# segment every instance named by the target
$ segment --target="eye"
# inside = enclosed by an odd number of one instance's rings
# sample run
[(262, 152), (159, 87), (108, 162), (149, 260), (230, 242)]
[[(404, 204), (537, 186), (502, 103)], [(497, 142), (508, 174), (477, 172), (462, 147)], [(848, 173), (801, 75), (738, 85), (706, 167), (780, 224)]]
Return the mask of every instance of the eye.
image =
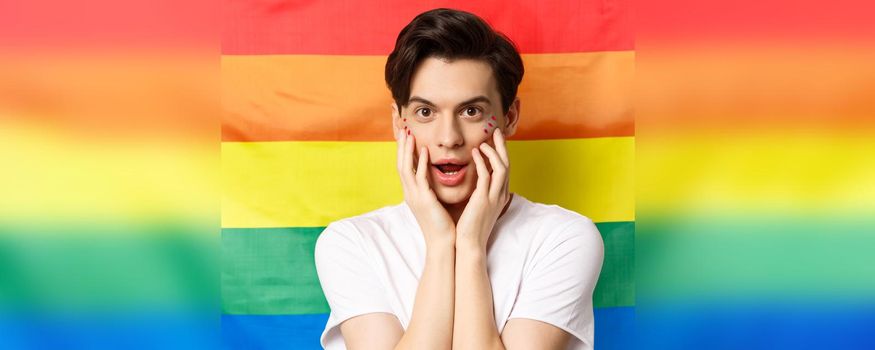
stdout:
[(420, 108), (415, 111), (415, 113), (416, 115), (424, 117), (428, 117), (431, 116), (431, 112), (433, 112), (428, 108)]
[(463, 115), (467, 117), (476, 117), (480, 115), (481, 114), (481, 110), (477, 107), (471, 106), (467, 107), (463, 110)]

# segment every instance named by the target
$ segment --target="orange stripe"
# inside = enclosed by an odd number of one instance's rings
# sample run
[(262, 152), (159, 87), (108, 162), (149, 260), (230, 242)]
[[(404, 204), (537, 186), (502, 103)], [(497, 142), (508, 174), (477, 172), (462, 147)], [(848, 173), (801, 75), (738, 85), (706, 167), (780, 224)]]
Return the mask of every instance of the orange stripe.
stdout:
[(850, 46), (846, 43), (807, 42), (805, 46), (775, 42), (764, 41), (749, 43), (719, 43), (708, 46), (692, 45), (673, 47), (648, 56), (642, 63), (640, 73), (636, 75), (636, 88), (645, 93), (637, 94), (636, 106), (640, 112), (636, 121), (640, 129), (651, 133), (684, 135), (716, 130), (722, 133), (733, 131), (749, 132), (754, 129), (774, 133), (776, 138), (799, 132), (822, 134), (872, 132), (875, 128), (875, 64), (875, 50), (869, 47)]
[[(385, 56), (266, 55), (262, 56), (222, 56), (223, 101), (224, 107), (222, 134), (224, 141), (386, 141), (391, 140), (391, 96), (383, 79)], [(523, 55), (526, 73), (519, 90), (522, 120), (514, 139), (522, 140), (529, 139), (580, 138), (634, 135), (634, 121), (631, 106), (631, 96), (634, 55), (632, 51)]]

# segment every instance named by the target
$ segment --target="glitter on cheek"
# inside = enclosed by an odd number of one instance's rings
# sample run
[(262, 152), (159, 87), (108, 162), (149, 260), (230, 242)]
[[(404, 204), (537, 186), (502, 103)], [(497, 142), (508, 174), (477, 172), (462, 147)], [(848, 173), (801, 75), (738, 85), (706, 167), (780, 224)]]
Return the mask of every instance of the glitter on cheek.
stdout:
[[(487, 125), (484, 129), (484, 133), (488, 134), (490, 128), (494, 128), (498, 125), (496, 123), (495, 125), (492, 123), (487, 121)], [(494, 122), (496, 119), (496, 118), (493, 114), (493, 116), (491, 116), (491, 118)]]

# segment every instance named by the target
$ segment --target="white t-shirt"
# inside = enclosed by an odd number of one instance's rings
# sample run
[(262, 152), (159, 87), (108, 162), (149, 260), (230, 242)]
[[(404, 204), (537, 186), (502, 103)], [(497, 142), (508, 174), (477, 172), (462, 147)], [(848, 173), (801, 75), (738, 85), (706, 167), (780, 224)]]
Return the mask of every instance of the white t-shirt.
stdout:
[[(594, 327), (592, 296), (603, 262), (603, 241), (596, 227), (589, 218), (558, 206), (532, 202), (514, 192), (509, 209), (497, 220), (487, 248), (487, 269), (493, 293), (494, 317), (500, 334), (509, 318), (524, 318), (542, 321), (563, 329), (572, 335), (568, 349), (593, 349)], [(318, 238), (315, 250), (315, 261), (321, 285), (331, 310), (327, 323), (321, 337), (321, 345), (328, 350), (346, 349), (339, 325), (347, 319), (367, 313), (380, 312), (394, 314), (405, 331), (411, 319), (416, 292), (425, 262), (426, 246), (422, 232), (409, 206), (404, 202), (398, 205), (384, 207), (374, 211), (331, 223)]]

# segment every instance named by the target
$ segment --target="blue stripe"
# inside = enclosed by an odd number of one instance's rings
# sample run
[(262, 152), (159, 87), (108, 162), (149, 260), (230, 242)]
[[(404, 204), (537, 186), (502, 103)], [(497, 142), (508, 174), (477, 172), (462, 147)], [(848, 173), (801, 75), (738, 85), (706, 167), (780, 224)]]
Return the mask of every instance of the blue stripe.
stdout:
[(311, 315), (222, 315), (222, 338), (226, 349), (321, 349), (320, 337), (328, 318), (328, 314), (313, 314)]
[(647, 303), (639, 303), (637, 310), (637, 345), (642, 348), (659, 349), (875, 349), (875, 305), (864, 303), (848, 303), (840, 304), (814, 300), (786, 302), (764, 297), (762, 301), (732, 301), (728, 297), (718, 303), (709, 302), (661, 303), (656, 308)]
[(58, 312), (51, 314), (2, 312), (0, 316), (0, 349), (192, 349), (217, 348), (220, 344), (217, 331), (218, 323), (214, 314), (151, 313), (141, 312), (92, 314), (76, 313), (62, 314)]
[[(328, 318), (328, 314), (314, 314), (312, 315), (222, 315), (222, 326), (223, 340), (227, 348), (239, 349), (321, 349), (319, 341), (320, 337)], [(632, 328), (634, 324), (635, 312), (635, 307), (618, 307), (614, 308), (598, 308), (593, 311), (596, 321), (595, 336), (597, 349), (616, 349), (627, 348), (632, 338)]]
[(634, 334), (636, 307), (614, 307), (610, 308), (594, 308), (595, 329), (594, 336), (595, 349), (601, 350), (624, 349), (629, 349), (634, 339)]

